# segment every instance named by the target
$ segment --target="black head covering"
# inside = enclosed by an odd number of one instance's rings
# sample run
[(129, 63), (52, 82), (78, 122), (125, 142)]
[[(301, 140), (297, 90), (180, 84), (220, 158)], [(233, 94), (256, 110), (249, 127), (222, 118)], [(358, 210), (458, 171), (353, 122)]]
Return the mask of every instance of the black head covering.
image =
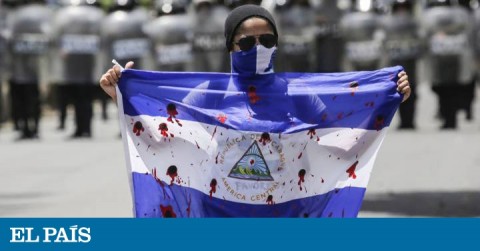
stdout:
[(238, 7), (231, 11), (227, 18), (226, 17), (224, 34), (226, 39), (226, 46), (229, 51), (232, 50), (232, 43), (235, 32), (242, 22), (249, 18), (253, 17), (257, 17), (262, 18), (269, 22), (273, 29), (275, 35), (278, 36), (275, 22), (271, 14), (265, 9), (259, 6), (251, 4), (243, 5)]

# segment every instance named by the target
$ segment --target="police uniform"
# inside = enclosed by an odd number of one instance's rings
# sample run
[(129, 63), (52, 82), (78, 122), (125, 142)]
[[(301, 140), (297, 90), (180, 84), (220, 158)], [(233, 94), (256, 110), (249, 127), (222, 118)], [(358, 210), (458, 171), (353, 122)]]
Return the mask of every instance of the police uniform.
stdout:
[(379, 19), (373, 8), (365, 9), (360, 8), (357, 2), (352, 12), (347, 13), (342, 17), (340, 25), (341, 33), (345, 40), (345, 48), (344, 53), (347, 70), (354, 70), (358, 71), (369, 70), (374, 70), (379, 68), (381, 63), (381, 52), (382, 38), (378, 35), (380, 30)]
[(344, 40), (343, 40), (339, 30), (339, 24), (344, 12), (338, 6), (337, 0), (324, 0), (318, 7), (316, 11), (315, 24), (316, 22), (315, 36), (316, 44), (315, 48), (316, 64), (316, 72), (338, 72), (342, 70), (342, 62), (344, 46)]
[(162, 71), (187, 71), (191, 70), (191, 62), (193, 58), (192, 53), (192, 46), (191, 42), (192, 36), (192, 18), (186, 12), (187, 2), (182, 0), (166, 1), (161, 0), (156, 2), (156, 8), (158, 17), (144, 25), (144, 31), (152, 42), (152, 46), (151, 61), (154, 62), (154, 69)]
[(4, 109), (3, 90), (3, 86), (5, 70), (5, 66), (6, 62), (5, 58), (7, 53), (7, 35), (8, 31), (7, 26), (7, 16), (8, 14), (7, 10), (4, 6), (0, 5), (0, 124), (4, 122), (6, 117), (6, 115)]
[(423, 47), (419, 35), (419, 28), (413, 16), (413, 5), (412, 1), (401, 0), (397, 0), (393, 2), (391, 14), (383, 18), (382, 27), (385, 34), (385, 40), (383, 44), (383, 50), (389, 66), (399, 65), (403, 66), (405, 71), (409, 74), (411, 93), (410, 98), (401, 104), (399, 109), (400, 119), (400, 129), (414, 129), (415, 125), (414, 120), (416, 96), (416, 77), (417, 61), (421, 56), (423, 52)]
[(470, 88), (474, 80), (473, 53), (472, 41), (473, 21), (469, 12), (462, 7), (456, 6), (451, 6), (448, 1), (429, 1), (430, 6), (423, 15), (422, 23), (425, 30), (429, 48), (426, 68), (429, 73), (432, 86), (432, 90), (436, 93), (439, 99), (439, 110), (444, 123), (442, 129), (453, 129), (457, 127), (456, 112), (464, 106), (464, 99), (472, 99), (465, 96), (465, 89)]
[(314, 53), (314, 37), (315, 11), (309, 3), (308, 1), (300, 0), (289, 0), (283, 5), (278, 5), (274, 13), (278, 26), (279, 31), (281, 35), (278, 42), (277, 62), (276, 67), (277, 71), (292, 72), (311, 72), (315, 69), (314, 64), (315, 60)]
[(228, 9), (224, 6), (218, 4), (214, 1), (210, 0), (195, 0), (193, 2), (194, 8), (193, 19), (192, 50), (193, 55), (192, 66), (192, 71), (205, 72), (227, 72), (229, 69), (229, 55), (224, 45), (223, 27), (224, 23), (223, 23), (228, 14)]
[[(109, 14), (103, 21), (101, 27), (102, 52), (104, 60), (101, 68), (106, 69), (112, 67), (112, 59), (117, 60), (121, 65), (125, 65), (129, 61), (135, 62), (135, 67), (140, 68), (146, 68), (145, 58), (151, 50), (151, 45), (150, 41), (142, 29), (143, 25), (148, 21), (149, 15), (146, 9), (142, 8), (137, 8), (137, 3), (133, 0), (124, 1), (120, 0), (116, 0), (109, 10)], [(107, 103), (110, 99), (101, 88), (97, 85), (96, 95), (102, 103), (102, 119), (107, 120)]]
[(10, 30), (11, 34), (8, 44), (11, 61), (9, 66), (10, 78), (10, 87), (12, 102), (12, 115), (14, 119), (18, 121), (18, 126), (21, 131), (20, 139), (29, 139), (38, 137), (38, 129), (41, 109), (40, 104), (39, 82), (40, 78), (40, 60), (47, 55), (49, 41), (47, 36), (49, 20), (52, 14), (50, 10), (45, 5), (38, 3), (40, 1), (27, 1), (26, 5), (20, 6), (13, 14)]
[(56, 50), (54, 54), (54, 62), (58, 63), (54, 68), (56, 81), (59, 85), (61, 98), (60, 105), (61, 114), (65, 112), (65, 108), (69, 101), (73, 102), (75, 110), (75, 120), (76, 128), (72, 138), (85, 137), (91, 137), (92, 104), (93, 100), (94, 74), (97, 61), (97, 55), (100, 50), (100, 23), (104, 16), (103, 11), (97, 7), (89, 6), (87, 2), (84, 2), (80, 5), (73, 5), (60, 8), (55, 16), (54, 27), (55, 41), (53, 45)]

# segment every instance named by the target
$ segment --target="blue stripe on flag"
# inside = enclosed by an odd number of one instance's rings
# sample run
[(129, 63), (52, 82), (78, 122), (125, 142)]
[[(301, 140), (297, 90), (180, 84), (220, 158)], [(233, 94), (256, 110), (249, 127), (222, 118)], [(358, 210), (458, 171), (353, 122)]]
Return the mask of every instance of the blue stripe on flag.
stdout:
[(169, 185), (164, 183), (161, 187), (151, 175), (133, 172), (133, 181), (135, 201), (135, 211), (136, 217), (323, 217), (346, 218), (356, 217), (359, 211), (366, 189), (357, 187), (348, 187), (340, 189), (336, 189), (325, 194), (309, 197), (271, 205), (256, 205), (229, 201), (212, 197), (192, 188), (175, 185)]
[[(290, 133), (310, 128), (320, 128), (341, 127), (371, 129), (378, 130), (389, 125), (401, 100), (401, 96), (396, 90), (397, 75), (403, 69), (398, 66), (369, 72), (331, 73), (327, 74), (307, 73), (289, 73), (258, 75), (253, 78), (242, 78), (234, 74), (212, 73), (156, 72), (125, 70), (119, 84), (123, 99), (124, 113), (131, 116), (143, 115), (167, 117), (171, 116), (169, 108), (175, 107), (177, 119), (202, 122), (242, 131), (254, 131), (278, 133)], [(226, 114), (226, 120), (221, 121), (217, 118)]]

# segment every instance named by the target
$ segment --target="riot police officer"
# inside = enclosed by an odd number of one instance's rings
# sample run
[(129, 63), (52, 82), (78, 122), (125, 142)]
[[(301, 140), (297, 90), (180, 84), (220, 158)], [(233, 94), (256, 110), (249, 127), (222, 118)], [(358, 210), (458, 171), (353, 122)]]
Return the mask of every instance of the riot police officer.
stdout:
[[(111, 60), (116, 59), (120, 64), (124, 65), (129, 61), (134, 61), (138, 67), (145, 68), (145, 64), (144, 60), (151, 49), (151, 44), (146, 35), (142, 30), (142, 26), (148, 21), (149, 13), (143, 8), (139, 8), (136, 0), (115, 0), (109, 8), (109, 15), (103, 21), (101, 27), (101, 31), (102, 49), (105, 59), (101, 68), (106, 68), (111, 66)], [(102, 104), (102, 119), (107, 120), (107, 107), (108, 97), (98, 85), (95, 91)]]
[(400, 118), (400, 129), (415, 129), (414, 121), (416, 94), (416, 76), (417, 60), (422, 56), (422, 46), (420, 38), (418, 26), (413, 15), (414, 2), (410, 0), (394, 0), (391, 6), (391, 14), (383, 18), (383, 28), (385, 35), (384, 50), (388, 65), (400, 65), (404, 67), (405, 71), (409, 73), (411, 81), (412, 94), (408, 101), (404, 102), (399, 108)]
[(379, 68), (381, 64), (381, 49), (382, 37), (378, 35), (381, 34), (379, 20), (376, 10), (376, 1), (372, 0), (366, 1), (354, 0), (352, 6), (352, 11), (343, 16), (340, 25), (341, 33), (345, 40), (345, 54), (346, 70), (373, 70)]
[[(466, 120), (473, 120), (472, 104), (475, 98), (475, 88), (478, 75), (478, 70), (475, 70), (475, 75), (474, 79), (468, 84), (460, 86), (460, 90), (462, 98), (459, 105), (461, 109), (465, 110), (466, 114)], [(472, 41), (473, 49), (476, 53), (477, 50), (476, 47), (479, 47), (480, 40), (478, 40), (477, 32), (480, 28), (480, 24), (479, 20), (480, 16), (478, 16), (479, 8), (479, 0), (457, 0), (460, 6), (464, 7), (473, 17), (475, 21), (473, 34), (472, 35)], [(474, 61), (477, 61), (479, 54), (475, 53), (475, 57)], [(476, 69), (479, 67), (475, 67)]]
[(428, 8), (423, 15), (423, 24), (428, 41), (429, 48), (428, 53), (427, 68), (430, 73), (430, 79), (432, 86), (432, 90), (438, 95), (440, 114), (443, 120), (442, 129), (455, 129), (457, 125), (457, 121), (456, 117), (457, 111), (461, 108), (464, 97), (462, 97), (465, 86), (470, 85), (474, 80), (472, 36), (473, 27), (472, 26), (473, 21), (468, 11), (461, 7), (454, 5), (448, 0), (428, 0)]
[(339, 30), (339, 24), (344, 12), (338, 5), (338, 0), (323, 0), (316, 10), (315, 25), (316, 23), (315, 36), (316, 44), (315, 48), (316, 64), (316, 72), (338, 72), (342, 70), (342, 61), (344, 46), (344, 42)]
[[(260, 5), (262, 4), (262, 0), (225, 0), (223, 1), (225, 5), (226, 6), (231, 10), (232, 10), (240, 6), (248, 4)], [(272, 3), (272, 5), (275, 5), (275, 3)], [(271, 6), (267, 6), (269, 7)], [(270, 8), (266, 8), (268, 9)]]
[(18, 125), (21, 132), (20, 139), (30, 139), (38, 137), (38, 130), (41, 110), (39, 85), (40, 77), (40, 60), (46, 56), (48, 51), (48, 25), (52, 13), (45, 5), (44, 1), (38, 0), (26, 0), (18, 4), (18, 8), (12, 16), (11, 27), (10, 26), (11, 34), (9, 42), (9, 51), (11, 60), (10, 65), (10, 87), (12, 102), (12, 116), (18, 120)]
[(281, 5), (277, 3), (274, 14), (276, 16), (279, 32), (283, 35), (279, 38), (278, 45), (279, 49), (277, 54), (278, 60), (277, 61), (276, 69), (280, 71), (297, 72), (311, 72), (315, 69), (314, 64), (315, 60), (314, 55), (314, 29), (315, 11), (310, 4), (308, 0), (287, 0)]
[(223, 22), (226, 18), (228, 14), (228, 9), (213, 0), (194, 0), (193, 3), (194, 12), (193, 17), (194, 21), (193, 26), (192, 49), (193, 53), (193, 64), (192, 71), (211, 72), (225, 72), (229, 70), (228, 62), (229, 58), (228, 52), (224, 49)]
[[(474, 34), (475, 48), (474, 46), (475, 52), (475, 58), (476, 64), (475, 62), (476, 68), (476, 81), (478, 81), (478, 77), (480, 76), (480, 8), (476, 7), (474, 10), (475, 27)], [(470, 116), (470, 119), (473, 119), (473, 116)], [(471, 110), (470, 109), (470, 114), (472, 114)], [(473, 86), (473, 89), (475, 89), (475, 86)], [(473, 90), (473, 94), (475, 93)], [(472, 99), (474, 98), (473, 96)], [(468, 117), (468, 112), (467, 115)]]
[(5, 120), (4, 105), (3, 88), (3, 84), (5, 68), (5, 64), (6, 62), (5, 57), (7, 53), (7, 35), (8, 31), (7, 26), (7, 17), (8, 13), (3, 3), (4, 2), (0, 0), (0, 126)]
[(154, 69), (164, 71), (186, 71), (191, 70), (192, 52), (192, 47), (191, 43), (192, 35), (192, 18), (186, 13), (188, 3), (184, 0), (174, 0), (170, 1), (158, 0), (155, 3), (155, 7), (158, 17), (144, 25), (144, 31), (148, 36), (152, 42), (152, 46), (153, 52), (150, 54), (154, 57), (151, 59), (154, 63)]
[[(100, 39), (99, 34), (101, 21), (104, 15), (102, 10), (95, 6), (93, 6), (95, 1), (87, 0), (76, 1), (70, 0), (66, 0), (63, 7), (58, 10), (54, 22), (54, 33), (55, 41), (53, 44), (55, 50), (53, 60), (56, 64), (54, 70), (55, 82), (59, 84), (59, 91), (61, 116), (66, 114), (66, 105), (70, 100), (74, 103), (76, 128), (72, 138), (91, 137), (92, 104), (94, 83), (93, 79), (96, 67), (96, 63), (97, 55), (100, 50)], [(65, 118), (61, 117), (61, 126)]]

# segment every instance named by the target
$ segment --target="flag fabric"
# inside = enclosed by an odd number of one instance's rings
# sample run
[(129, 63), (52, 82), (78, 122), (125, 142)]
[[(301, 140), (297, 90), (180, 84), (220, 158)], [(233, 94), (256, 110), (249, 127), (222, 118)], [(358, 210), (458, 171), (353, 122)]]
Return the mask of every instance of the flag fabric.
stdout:
[(360, 209), (376, 155), (402, 97), (396, 90), (397, 75), (403, 69), (398, 66), (375, 71), (319, 74), (313, 73), (276, 73), (246, 77), (224, 73), (158, 72), (124, 70), (117, 89), (120, 121), (128, 171), (130, 175), (135, 217), (356, 217)]

